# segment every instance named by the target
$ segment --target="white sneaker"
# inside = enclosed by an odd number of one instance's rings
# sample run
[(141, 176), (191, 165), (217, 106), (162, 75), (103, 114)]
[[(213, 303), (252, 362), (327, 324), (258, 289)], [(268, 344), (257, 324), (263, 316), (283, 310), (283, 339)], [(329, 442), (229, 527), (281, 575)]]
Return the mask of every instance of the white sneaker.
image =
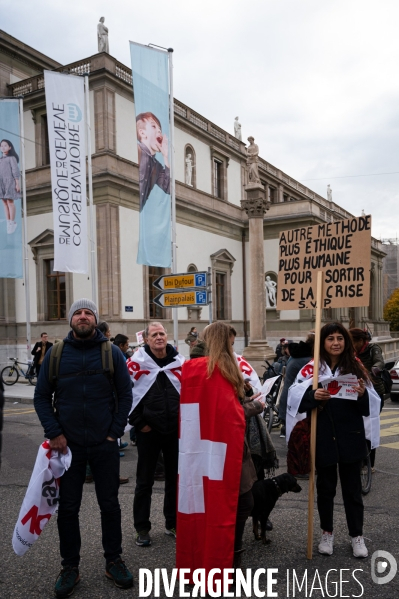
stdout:
[(352, 543), (353, 553), (354, 557), (360, 558), (364, 558), (368, 556), (368, 551), (364, 541), (364, 537), (362, 536), (358, 536), (356, 537), (352, 537)]
[(319, 542), (318, 549), (319, 553), (325, 555), (332, 555), (333, 553), (333, 547), (334, 535), (329, 533), (325, 531), (323, 531), (320, 543)]
[(11, 232), (11, 228), (12, 222), (9, 220), (6, 221), (7, 225), (7, 234), (11, 234), (12, 230)]

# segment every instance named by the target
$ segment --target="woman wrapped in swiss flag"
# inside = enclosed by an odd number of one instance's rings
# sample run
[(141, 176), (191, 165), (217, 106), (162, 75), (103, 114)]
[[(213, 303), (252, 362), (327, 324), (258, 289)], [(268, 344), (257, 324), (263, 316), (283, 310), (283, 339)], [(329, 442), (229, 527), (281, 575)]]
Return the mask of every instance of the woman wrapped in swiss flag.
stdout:
[(182, 370), (182, 381), (180, 407), (179, 472), (176, 559), (177, 569), (190, 568), (190, 581), (194, 570), (205, 569), (206, 577), (212, 568), (224, 569), (239, 566), (241, 561), (242, 539), (245, 523), (253, 508), (252, 485), (257, 479), (245, 434), (247, 420), (265, 409), (260, 392), (246, 400), (244, 392), (244, 381), (232, 349), (229, 326), (221, 322), (217, 322), (205, 328), (203, 339), (195, 348), (196, 358), (185, 363)]

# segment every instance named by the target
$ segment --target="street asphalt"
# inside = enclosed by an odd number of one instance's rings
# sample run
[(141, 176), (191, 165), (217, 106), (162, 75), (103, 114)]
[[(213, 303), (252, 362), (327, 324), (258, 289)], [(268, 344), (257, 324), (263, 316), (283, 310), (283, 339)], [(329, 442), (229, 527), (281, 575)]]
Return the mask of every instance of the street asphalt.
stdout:
[[(335, 540), (333, 556), (328, 557), (317, 554), (319, 531), (316, 507), (314, 521), (314, 551), (312, 560), (306, 559), (308, 481), (299, 481), (303, 492), (281, 496), (271, 516), (275, 530), (267, 534), (271, 544), (265, 545), (254, 540), (251, 529), (251, 521), (247, 522), (244, 538), (243, 568), (251, 568), (253, 576), (258, 568), (277, 569), (273, 576), (278, 582), (267, 591), (266, 575), (261, 573), (259, 587), (264, 596), (293, 597), (363, 597), (367, 599), (399, 599), (399, 573), (387, 584), (376, 584), (371, 577), (372, 554), (378, 550), (389, 552), (393, 558), (375, 560), (382, 563), (377, 574), (381, 582), (390, 571), (395, 559), (399, 562), (398, 518), (399, 514), (399, 404), (387, 401), (382, 416), (382, 446), (377, 450), (376, 471), (373, 475), (371, 492), (364, 498), (365, 510), (364, 533), (370, 556), (362, 561), (353, 557), (347, 531), (341, 493), (339, 488), (335, 504)], [(52, 518), (35, 544), (22, 558), (14, 554), (11, 543), (12, 534), (29, 481), (39, 445), (43, 439), (43, 432), (33, 407), (33, 386), (18, 384), (6, 389), (2, 465), (0, 473), (0, 599), (46, 599), (54, 596), (53, 589), (60, 567), (56, 515)], [(100, 517), (93, 484), (85, 484), (80, 519), (82, 538), (81, 580), (73, 596), (79, 599), (106, 599), (166, 596), (161, 582), (160, 595), (139, 593), (139, 570), (145, 568), (153, 572), (158, 568), (166, 568), (170, 575), (175, 559), (175, 541), (164, 534), (163, 506), (163, 482), (155, 482), (152, 507), (152, 546), (144, 549), (135, 545), (132, 521), (132, 506), (137, 458), (137, 449), (129, 445), (121, 462), (121, 475), (130, 477), (129, 483), (120, 487), (123, 529), (123, 556), (135, 579), (135, 588), (125, 591), (119, 590), (105, 578), (101, 541)], [(279, 431), (273, 430), (272, 437), (280, 459), (279, 473), (286, 472), (285, 441), (279, 437)], [(184, 597), (177, 586), (174, 593), (168, 596)], [(262, 596), (253, 590), (248, 596)], [(300, 582), (293, 587), (295, 578)]]

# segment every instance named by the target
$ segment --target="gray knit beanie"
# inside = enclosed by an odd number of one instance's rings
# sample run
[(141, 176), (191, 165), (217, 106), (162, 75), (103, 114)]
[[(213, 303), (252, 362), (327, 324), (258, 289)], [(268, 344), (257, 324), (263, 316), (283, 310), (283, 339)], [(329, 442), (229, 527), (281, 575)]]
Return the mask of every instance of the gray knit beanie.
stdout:
[(68, 316), (69, 323), (70, 325), (73, 316), (76, 311), (84, 308), (90, 310), (94, 314), (97, 325), (98, 319), (98, 312), (97, 307), (94, 302), (86, 298), (82, 298), (77, 300), (71, 305)]

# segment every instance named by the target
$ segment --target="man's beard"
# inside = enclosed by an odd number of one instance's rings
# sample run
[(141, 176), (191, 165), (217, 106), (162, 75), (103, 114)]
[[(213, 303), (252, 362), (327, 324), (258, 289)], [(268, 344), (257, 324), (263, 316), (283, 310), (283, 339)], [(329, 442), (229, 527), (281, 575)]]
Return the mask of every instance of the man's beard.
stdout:
[(78, 325), (71, 325), (71, 327), (77, 337), (81, 339), (86, 339), (92, 336), (93, 332), (96, 328), (96, 324), (82, 324)]

